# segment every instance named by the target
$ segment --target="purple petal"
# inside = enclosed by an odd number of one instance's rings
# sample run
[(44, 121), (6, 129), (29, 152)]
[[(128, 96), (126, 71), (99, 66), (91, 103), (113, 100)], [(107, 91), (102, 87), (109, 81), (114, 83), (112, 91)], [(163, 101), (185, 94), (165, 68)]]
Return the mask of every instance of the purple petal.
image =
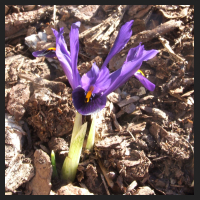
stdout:
[(31, 54), (35, 57), (42, 57), (42, 56), (51, 58), (56, 57), (56, 52), (52, 50), (42, 50), (40, 51), (36, 51)]
[(93, 93), (99, 93), (104, 91), (109, 87), (110, 83), (109, 75), (109, 71), (107, 67), (103, 69), (99, 70), (99, 67), (95, 64), (97, 63), (93, 63), (91, 70), (87, 72), (87, 73), (82, 76), (81, 80), (82, 84), (82, 88), (86, 91), (88, 91), (91, 85), (94, 87)]
[(98, 67), (94, 62), (90, 70), (90, 71), (87, 72), (87, 73), (82, 76), (81, 80), (82, 84), (82, 88), (86, 91), (88, 91), (91, 85), (94, 85), (99, 74), (99, 69)]
[(144, 86), (145, 88), (151, 91), (154, 91), (155, 87), (155, 86), (156, 85), (151, 82), (145, 77), (141, 74), (136, 72), (134, 75)]
[(142, 43), (140, 42), (138, 46), (134, 48), (131, 48), (128, 53), (126, 59), (125, 63), (131, 61), (135, 60), (133, 59), (138, 59), (142, 54), (144, 50), (144, 46), (140, 44)]
[(70, 53), (67, 48), (67, 46), (65, 42), (64, 36), (63, 35), (64, 31), (64, 27), (62, 27), (58, 32), (52, 28), (52, 30), (57, 40), (58, 37), (58, 41), (60, 45), (61, 51), (65, 54), (69, 56), (67, 57), (70, 57)]
[(99, 75), (96, 81), (94, 87), (94, 91), (92, 92), (97, 93), (103, 92), (110, 86), (111, 82), (111, 79), (109, 77), (110, 75), (109, 70), (106, 66), (105, 68), (101, 68), (100, 73), (99, 71)]
[[(111, 84), (109, 88), (104, 92), (104, 95), (107, 95), (119, 87), (126, 82), (129, 78), (135, 74), (142, 64), (142, 62), (150, 59), (154, 57), (158, 52), (157, 50), (147, 50), (149, 51), (144, 50), (144, 46), (140, 44), (138, 46), (129, 50), (129, 55), (128, 62), (125, 62), (122, 67), (111, 74), (110, 73)], [(129, 59), (130, 57), (132, 60)]]
[(85, 99), (86, 93), (83, 88), (79, 87), (75, 88), (72, 93), (73, 102), (74, 106), (79, 113), (83, 115), (90, 115), (100, 111), (101, 110), (105, 107), (106, 103), (106, 96), (101, 96), (101, 94), (99, 93), (94, 95), (96, 96), (92, 97), (88, 103), (85, 102)]
[(71, 63), (73, 78), (74, 87), (73, 89), (80, 85), (81, 83), (81, 78), (78, 71), (77, 66), (78, 59), (79, 45), (79, 32), (80, 22), (76, 22), (71, 25), (70, 38), (70, 45), (71, 59)]
[(123, 25), (120, 30), (114, 44), (107, 57), (102, 66), (102, 67), (106, 67), (109, 62), (113, 56), (122, 50), (127, 42), (128, 42), (132, 34), (132, 32), (131, 27), (134, 21), (135, 20), (132, 20), (128, 22)]
[(58, 33), (56, 30), (52, 29), (54, 34), (56, 38), (56, 53), (58, 60), (59, 60), (62, 67), (65, 73), (72, 88), (75, 89), (73, 78), (73, 76), (71, 66), (71, 59), (67, 49), (66, 43), (65, 43), (63, 35), (63, 30), (62, 27)]

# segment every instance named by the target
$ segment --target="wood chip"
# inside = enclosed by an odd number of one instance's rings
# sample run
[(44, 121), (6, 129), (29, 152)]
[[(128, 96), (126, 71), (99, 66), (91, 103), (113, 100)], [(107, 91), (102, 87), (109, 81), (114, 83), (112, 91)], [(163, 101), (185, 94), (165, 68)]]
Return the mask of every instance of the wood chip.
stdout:
[(141, 98), (137, 96), (133, 96), (127, 99), (125, 99), (119, 102), (118, 104), (121, 108), (122, 107), (128, 104), (129, 104), (137, 101)]

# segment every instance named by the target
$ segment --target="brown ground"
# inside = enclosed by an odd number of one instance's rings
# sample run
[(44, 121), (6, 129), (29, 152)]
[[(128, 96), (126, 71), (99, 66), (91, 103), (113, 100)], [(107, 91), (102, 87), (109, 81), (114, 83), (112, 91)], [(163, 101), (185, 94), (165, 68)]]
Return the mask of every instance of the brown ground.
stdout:
[[(41, 194), (61, 195), (66, 194), (85, 194), (168, 195), (183, 195), (194, 194), (194, 5), (100, 5), (61, 5), (57, 6), (23, 5), (5, 5), (5, 131), (5, 195)], [(93, 154), (83, 150), (75, 181), (67, 185), (58, 178), (52, 178), (52, 165), (49, 157), (52, 149), (56, 154), (56, 165), (59, 177), (63, 161), (68, 153), (75, 114), (75, 110), (71, 97), (72, 90), (64, 73), (57, 59), (34, 58), (31, 52), (55, 46), (55, 39), (50, 27), (64, 27), (64, 36), (69, 49), (69, 32), (71, 24), (77, 21), (81, 21), (80, 34), (80, 46), (78, 68), (81, 75), (89, 70), (94, 61), (100, 68), (114, 42), (121, 25), (134, 18), (133, 34), (128, 43), (122, 51), (113, 57), (108, 66), (111, 72), (121, 67), (126, 58), (129, 49), (137, 46), (141, 41), (146, 50), (156, 49), (160, 52), (152, 59), (142, 64), (141, 69), (149, 80), (156, 84), (156, 88), (154, 92), (147, 91), (137, 79), (133, 77), (126, 83), (108, 96), (106, 107), (97, 115), (96, 132), (96, 139)], [(90, 125), (91, 121), (89, 116), (82, 119)]]

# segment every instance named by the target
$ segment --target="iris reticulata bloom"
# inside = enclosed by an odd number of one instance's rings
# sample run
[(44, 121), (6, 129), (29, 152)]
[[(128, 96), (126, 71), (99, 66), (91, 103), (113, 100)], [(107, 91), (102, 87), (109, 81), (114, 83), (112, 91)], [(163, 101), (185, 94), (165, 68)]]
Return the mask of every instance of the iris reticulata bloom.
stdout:
[[(113, 46), (110, 51), (101, 68), (101, 70), (94, 62), (93, 64), (90, 71), (89, 71), (81, 77), (80, 76), (78, 71), (77, 66), (79, 47), (79, 32), (80, 22), (77, 22), (71, 25), (70, 38), (70, 53), (68, 50), (63, 36), (64, 28), (62, 28), (58, 31), (52, 29), (56, 38), (56, 55), (66, 75), (73, 90), (72, 95), (74, 105), (78, 112), (83, 115), (90, 115), (97, 112), (101, 110), (105, 107), (106, 103), (106, 96), (115, 90), (123, 84), (130, 78), (134, 75), (148, 90), (152, 91), (155, 89), (155, 85), (149, 81), (139, 69), (143, 61), (146, 61), (154, 57), (158, 52), (157, 50), (145, 50), (143, 45), (140, 44), (136, 47), (129, 50), (126, 60), (120, 69), (115, 71), (110, 74), (107, 66), (112, 57), (123, 49), (125, 45), (131, 37), (132, 33), (131, 27), (133, 23), (133, 19), (123, 25), (120, 30)], [(33, 52), (33, 56), (39, 56), (46, 53), (48, 53), (43, 56), (49, 57), (48, 52), (42, 52), (45, 50), (41, 51)], [(50, 48), (48, 51), (51, 57), (54, 50)]]

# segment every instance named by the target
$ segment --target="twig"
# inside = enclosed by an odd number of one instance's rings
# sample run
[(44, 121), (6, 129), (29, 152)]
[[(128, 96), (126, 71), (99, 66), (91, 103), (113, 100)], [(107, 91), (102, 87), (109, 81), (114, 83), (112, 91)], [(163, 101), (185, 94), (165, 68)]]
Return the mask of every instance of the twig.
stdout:
[(127, 188), (127, 190), (125, 194), (123, 195), (125, 195), (133, 190), (134, 190), (137, 185), (137, 182), (134, 180)]
[(169, 41), (160, 36), (158, 38), (161, 42), (162, 44), (168, 52), (172, 57), (173, 59), (174, 57), (175, 61), (180, 61), (184, 62), (185, 60), (185, 59), (181, 57), (174, 53), (174, 52), (170, 46), (169, 43)]
[(122, 128), (118, 122), (116, 118), (116, 116), (112, 111), (111, 116), (111, 117), (113, 121), (115, 128), (116, 126), (116, 131), (120, 131), (121, 133), (122, 129)]
[(24, 58), (22, 58), (22, 60), (17, 69), (18, 73), (20, 71), (18, 70), (22, 67), (24, 60)]
[(131, 136), (135, 142), (135, 137), (133, 135), (130, 131), (127, 131)]
[(100, 174), (101, 176), (101, 178), (107, 193), (107, 195), (110, 195), (110, 193), (107, 186), (104, 178), (102, 174)]
[(167, 22), (162, 24), (151, 30), (146, 30), (141, 32), (137, 34), (132, 36), (127, 44), (127, 45), (120, 53), (120, 54), (127, 53), (131, 47), (132, 48), (133, 48), (137, 46), (140, 42), (145, 43), (143, 42), (147, 42), (154, 38), (156, 38), (160, 35), (164, 35), (164, 34), (173, 30), (181, 26), (182, 21), (179, 21), (171, 20)]
[(102, 164), (100, 160), (98, 158), (98, 163), (102, 171), (104, 176), (105, 176), (107, 182), (110, 187), (113, 188), (114, 184), (114, 182), (109, 178), (107, 174), (108, 174), (107, 170), (105, 168)]
[[(109, 36), (116, 28), (119, 24), (125, 12), (128, 7), (127, 5), (120, 5), (118, 8), (118, 13), (115, 13), (113, 14), (100, 24), (83, 32), (79, 35), (79, 38), (83, 38), (85, 36), (89, 34), (92, 35), (91, 37), (87, 39), (87, 42), (92, 43), (95, 39), (101, 43), (103, 40), (107, 40)], [(102, 36), (104, 37), (99, 37), (103, 32), (103, 31), (108, 28), (108, 29), (104, 35)]]
[(13, 15), (6, 15), (5, 18), (5, 37), (12, 37), (10, 36), (25, 28), (28, 27), (29, 24), (34, 23), (39, 20), (43, 18), (47, 13), (52, 11), (52, 7), (48, 6), (44, 6), (46, 7), (40, 8), (40, 9), (27, 12), (13, 13), (11, 14)]

